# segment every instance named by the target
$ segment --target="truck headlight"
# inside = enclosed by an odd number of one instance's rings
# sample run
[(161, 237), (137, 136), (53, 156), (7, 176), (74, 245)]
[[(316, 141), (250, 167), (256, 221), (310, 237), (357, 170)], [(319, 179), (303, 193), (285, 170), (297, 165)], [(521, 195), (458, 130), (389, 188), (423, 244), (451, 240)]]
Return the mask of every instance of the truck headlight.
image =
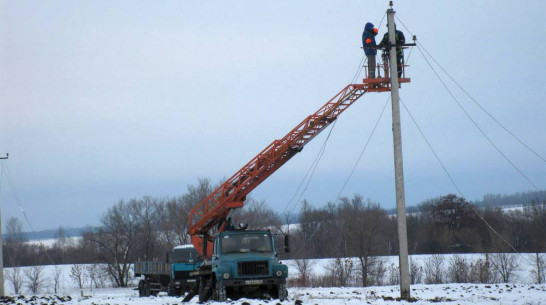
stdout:
[(224, 273), (223, 276), (224, 280), (225, 278), (226, 280), (230, 278), (230, 274), (228, 273)]
[(277, 277), (281, 277), (283, 273), (281, 270), (277, 270), (275, 273)]

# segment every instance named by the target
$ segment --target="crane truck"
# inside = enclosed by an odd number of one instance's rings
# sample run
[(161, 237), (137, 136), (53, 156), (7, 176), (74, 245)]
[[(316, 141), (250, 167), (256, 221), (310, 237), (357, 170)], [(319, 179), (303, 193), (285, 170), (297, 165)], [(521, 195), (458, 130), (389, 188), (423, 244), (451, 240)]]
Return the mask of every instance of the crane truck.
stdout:
[[(367, 92), (390, 92), (390, 78), (386, 76), (370, 79), (364, 79), (362, 84), (349, 84), (313, 114), (306, 118), (281, 139), (275, 140), (192, 209), (189, 216), (188, 231), (192, 243), (199, 254), (204, 258), (203, 262), (193, 274), (197, 279), (196, 284), (184, 299), (185, 303), (198, 294), (200, 303), (212, 298), (217, 301), (224, 301), (228, 298), (235, 299), (241, 296), (263, 296), (277, 298), (281, 301), (287, 299), (286, 280), (288, 276), (288, 267), (279, 261), (274, 239), (271, 232), (262, 230), (258, 231), (245, 230), (243, 225), (236, 229), (230, 222), (230, 213), (235, 209), (243, 207), (247, 195), (296, 154), (302, 150), (306, 144), (337, 119), (340, 114)], [(401, 77), (398, 83), (409, 82), (409, 78)], [(284, 250), (288, 253), (287, 237)]]

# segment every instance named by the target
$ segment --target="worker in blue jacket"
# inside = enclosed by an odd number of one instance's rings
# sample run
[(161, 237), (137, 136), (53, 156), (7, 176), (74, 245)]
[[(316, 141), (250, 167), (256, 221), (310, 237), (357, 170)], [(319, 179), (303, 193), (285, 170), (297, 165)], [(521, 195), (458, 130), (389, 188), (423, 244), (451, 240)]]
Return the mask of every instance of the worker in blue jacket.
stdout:
[(366, 56), (367, 56), (368, 66), (368, 78), (375, 78), (376, 55), (377, 53), (375, 37), (378, 33), (378, 29), (374, 27), (374, 26), (371, 22), (366, 23), (362, 37), (363, 48)]

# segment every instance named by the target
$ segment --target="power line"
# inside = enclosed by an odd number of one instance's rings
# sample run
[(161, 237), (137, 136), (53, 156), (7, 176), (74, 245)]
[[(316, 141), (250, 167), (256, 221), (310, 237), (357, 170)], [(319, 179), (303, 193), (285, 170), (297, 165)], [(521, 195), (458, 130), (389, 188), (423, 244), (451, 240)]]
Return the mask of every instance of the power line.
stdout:
[[(442, 65), (430, 54), (422, 44), (418, 40), (417, 44), (434, 62), (468, 98), (484, 112), (498, 125), (503, 129), (523, 146), (529, 150), (533, 154), (537, 157), (544, 162), (546, 162), (546, 158), (541, 155), (528, 145), (524, 142), (506, 127), (499, 121), (488, 111), (466, 90), (454, 79), (448, 71), (444, 69)], [(395, 16), (397, 19), (411, 35), (413, 35), (411, 31), (397, 16)], [(425, 58), (428, 64), (431, 64)]]
[[(35, 232), (36, 231), (29, 218), (25, 210), (22, 205), (21, 201), (19, 197), (12, 178), (9, 168), (6, 163), (5, 170), (6, 168), (6, 175), (8, 183), (10, 186), (18, 206), (26, 221), (31, 230)], [(55, 264), (54, 260), (53, 260), (49, 254), (45, 250), (45, 254), (51, 263), (51, 264)]]
[[(505, 159), (511, 165), (538, 190), (538, 188), (525, 174), (510, 161), (477, 124), (470, 116), (454, 96), (445, 83), (439, 76), (426, 57), (421, 49), (424, 48), (420, 42), (418, 42), (418, 48), (427, 63), (433, 71), (436, 76), (457, 104), (466, 115), (474, 124), (491, 144)], [(511, 132), (507, 129), (487, 111), (461, 86), (451, 76), (434, 58), (431, 54), (424, 50), (444, 72), (476, 105), (490, 116), (496, 123), (537, 156), (544, 161), (544, 159), (537, 153), (524, 143)], [(416, 127), (448, 177), (460, 196), (465, 197), (461, 190), (455, 182), (452, 176), (433, 148), (415, 119), (405, 104), (401, 100), (402, 104), (408, 113)], [(489, 229), (516, 253), (520, 254), (513, 245), (500, 235), (476, 209), (473, 205), (469, 205), (472, 210)], [(399, 18), (397, 18), (406, 29), (411, 33), (411, 32)], [(529, 262), (525, 256), (522, 257), (529, 263)]]
[(492, 115), (479, 103), (448, 73), (436, 60), (424, 47), (423, 45), (419, 43), (420, 46), (425, 52), (448, 77), (456, 84), (459, 89), (483, 111), (496, 123), (509, 134), (532, 153), (544, 162), (546, 162), (546, 159), (534, 150), (528, 145), (522, 141), (522, 140), (509, 130), (500, 122)]
[[(293, 213), (300, 203), (301, 199), (305, 193), (315, 172), (322, 157), (325, 151), (326, 146), (328, 141), (337, 121), (336, 119), (332, 125), (328, 134), (318, 154), (313, 163), (312, 163), (305, 176), (300, 183), (290, 202), (294, 199), (299, 190), (305, 181), (306, 179), (307, 182), (297, 201), (294, 202), (294, 206), (290, 209), (289, 214)], [(307, 175), (309, 177), (307, 180)], [(288, 207), (291, 204), (289, 203)]]
[(401, 98), (400, 101), (412, 120), (414, 124), (425, 141), (427, 145), (435, 157), (437, 161), (438, 161), (451, 182), (459, 194), (462, 196), (462, 192), (458, 186), (455, 182), (452, 176), (447, 169), (445, 165), (439, 157), (438, 155), (424, 134), (422, 130), (409, 110)]
[[(368, 146), (373, 136), (382, 117), (387, 105), (388, 105), (388, 98), (376, 122), (374, 127), (367, 140), (362, 150), (348, 176), (345, 182), (342, 186), (336, 198), (333, 203), (334, 205), (338, 201), (346, 185), (350, 179)], [(314, 237), (315, 233), (320, 230), (316, 229), (307, 237), (307, 243)], [(319, 221), (316, 222), (320, 224), (325, 221), (328, 215), (324, 215), (324, 217)], [(297, 257), (301, 252), (305, 248), (301, 248), (295, 255)]]
[(536, 190), (540, 190), (537, 185), (514, 164), (500, 149), (475, 121), (469, 114), (459, 101), (457, 99), (447, 85), (439, 75), (423, 52), (420, 47), (420, 43), (416, 46), (423, 56), (423, 57), (438, 79), (442, 84), (452, 98), (459, 107), (467, 117), (474, 125), (491, 145), (519, 174), (533, 186)]
[(381, 119), (388, 104), (390, 97), (391, 96), (389, 96), (376, 122), (371, 133), (370, 134), (361, 152), (351, 170), (347, 178), (341, 188), (336, 198), (333, 202), (335, 204), (339, 199), (347, 184), (352, 176), (354, 172), (369, 144), (374, 134)]
[[(417, 122), (405, 104), (401, 101), (401, 102), (407, 112), (412, 120), (414, 124), (432, 152), (448, 177), (457, 191), (461, 197), (466, 198), (452, 177), (447, 168), (442, 161), (430, 143)], [(507, 245), (514, 251), (519, 254), (522, 254), (517, 251), (515, 247), (498, 233), (476, 209), (471, 203), (469, 206), (471, 209), (486, 226), (496, 235)], [(526, 259), (524, 255), (524, 259)]]

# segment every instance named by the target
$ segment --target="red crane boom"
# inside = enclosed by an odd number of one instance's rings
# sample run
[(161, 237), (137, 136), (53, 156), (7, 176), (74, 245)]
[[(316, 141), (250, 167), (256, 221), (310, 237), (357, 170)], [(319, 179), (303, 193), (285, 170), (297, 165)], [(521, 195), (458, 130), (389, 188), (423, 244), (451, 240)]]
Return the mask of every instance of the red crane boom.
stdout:
[[(350, 106), (366, 92), (381, 92), (390, 91), (389, 78), (377, 78), (375, 79), (364, 79), (364, 84), (349, 84), (331, 99), (316, 112), (305, 119), (280, 140), (275, 140), (250, 161), (191, 210), (188, 225), (188, 233), (191, 237), (191, 242), (202, 256), (208, 258), (212, 256), (213, 246), (212, 242), (213, 238), (212, 230), (219, 225), (218, 231), (223, 231), (226, 225), (225, 221), (231, 210), (242, 207), (247, 195), (261, 183), (296, 154), (302, 150), (304, 146), (336, 119), (346, 109)], [(400, 78), (399, 82), (410, 82), (409, 78)]]
[[(250, 161), (191, 210), (189, 218), (188, 231), (192, 242), (199, 253), (205, 257), (210, 257), (212, 253), (212, 235), (210, 231), (224, 221), (232, 209), (242, 207), (247, 194), (249, 193), (297, 153), (301, 151), (303, 147), (330, 124), (346, 109), (364, 94), (368, 89), (368, 84), (349, 84), (331, 99), (316, 112), (305, 119), (280, 140), (275, 140)], [(219, 228), (221, 232), (224, 228)]]

